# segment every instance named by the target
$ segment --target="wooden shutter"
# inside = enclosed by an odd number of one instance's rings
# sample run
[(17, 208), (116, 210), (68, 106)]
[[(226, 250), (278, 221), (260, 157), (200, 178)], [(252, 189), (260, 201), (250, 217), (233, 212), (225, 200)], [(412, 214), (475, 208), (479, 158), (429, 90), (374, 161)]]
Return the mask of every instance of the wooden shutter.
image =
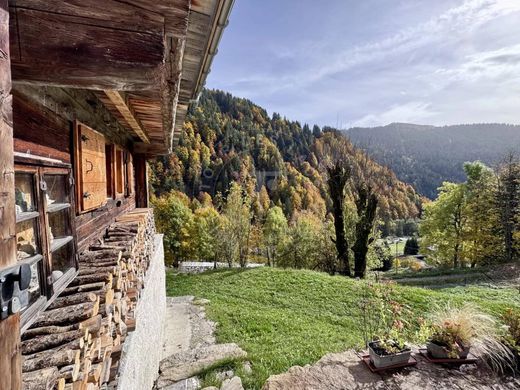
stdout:
[(97, 208), (105, 204), (107, 199), (106, 169), (105, 150), (105, 136), (86, 126), (78, 123), (76, 127), (76, 165), (77, 195), (79, 211), (86, 211)]
[(126, 165), (127, 185), (127, 196), (133, 195), (134, 193), (134, 173), (133, 162), (133, 158), (131, 153), (127, 153)]

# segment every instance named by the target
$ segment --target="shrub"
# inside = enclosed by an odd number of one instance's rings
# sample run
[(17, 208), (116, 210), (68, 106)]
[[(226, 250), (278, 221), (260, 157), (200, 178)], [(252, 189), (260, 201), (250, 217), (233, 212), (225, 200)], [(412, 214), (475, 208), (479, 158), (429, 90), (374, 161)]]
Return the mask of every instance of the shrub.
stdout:
[(407, 240), (405, 244), (404, 251), (404, 255), (409, 255), (413, 256), (418, 254), (419, 252), (419, 246), (417, 238), (413, 237)]
[(515, 358), (516, 363), (515, 367), (517, 371), (520, 371), (520, 312), (514, 310), (510, 308), (503, 314), (502, 319), (507, 328), (507, 332), (504, 336), (504, 340), (505, 344), (509, 346)]

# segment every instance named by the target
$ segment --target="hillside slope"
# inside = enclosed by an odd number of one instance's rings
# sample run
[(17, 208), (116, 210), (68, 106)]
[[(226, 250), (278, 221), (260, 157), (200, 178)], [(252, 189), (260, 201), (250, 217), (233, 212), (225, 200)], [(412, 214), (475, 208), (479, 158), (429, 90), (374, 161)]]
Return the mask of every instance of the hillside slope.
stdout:
[[(260, 389), (269, 375), (285, 372), (290, 366), (314, 363), (325, 354), (363, 346), (363, 316), (359, 305), (368, 295), (367, 282), (305, 270), (296, 270), (264, 267), (246, 271), (225, 270), (194, 275), (183, 275), (167, 272), (167, 295), (172, 296), (194, 295), (199, 298), (209, 299), (208, 317), (218, 323), (217, 337), (219, 342), (234, 342), (247, 351), (253, 367), (252, 375), (242, 377), (246, 388)], [(414, 324), (418, 317), (426, 317), (435, 307), (433, 303), (442, 304), (448, 302), (457, 305), (464, 303), (475, 304), (488, 314), (498, 317), (508, 308), (520, 309), (517, 290), (513, 288), (495, 288), (483, 286), (470, 286), (432, 290), (396, 285), (392, 299), (407, 306), (413, 313), (405, 319)]]
[(182, 136), (172, 155), (158, 160), (152, 163), (153, 172), (152, 183), (156, 195), (172, 190), (180, 190), (196, 198), (204, 191), (213, 197), (219, 193), (225, 194), (232, 180), (241, 182), (253, 197), (263, 196), (260, 202), (265, 202), (267, 192), (268, 201), (281, 206), (289, 218), (297, 211), (308, 210), (323, 217), (330, 209), (326, 191), (324, 167), (334, 154), (339, 153), (348, 159), (353, 168), (353, 174), (357, 177), (370, 170), (369, 181), (376, 189), (380, 197), (380, 214), (385, 220), (417, 216), (420, 199), (412, 187), (399, 181), (390, 170), (372, 161), (361, 150), (356, 148), (335, 129), (311, 128), (273, 113), (271, 118), (264, 109), (245, 99), (236, 98), (226, 92), (204, 90), (198, 107), (192, 108), (187, 118)]
[(365, 150), (379, 163), (390, 167), (400, 179), (414, 186), (419, 193), (431, 198), (435, 197), (439, 186), (445, 181), (452, 181), (459, 182), (464, 180), (463, 162), (479, 160), (487, 164), (492, 165), (500, 161), (510, 151), (520, 152), (520, 126), (501, 124), (483, 124), (459, 125), (439, 127), (399, 123), (393, 123), (386, 126), (370, 128), (352, 128), (343, 132), (355, 145)]

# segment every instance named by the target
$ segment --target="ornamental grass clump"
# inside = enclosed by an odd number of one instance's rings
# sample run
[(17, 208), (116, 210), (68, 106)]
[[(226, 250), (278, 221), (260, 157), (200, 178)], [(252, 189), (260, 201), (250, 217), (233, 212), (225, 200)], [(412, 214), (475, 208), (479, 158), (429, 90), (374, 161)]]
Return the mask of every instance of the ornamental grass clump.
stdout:
[(505, 311), (502, 317), (502, 319), (505, 325), (506, 331), (504, 335), (504, 342), (509, 348), (514, 356), (515, 360), (515, 367), (516, 371), (520, 372), (520, 311), (510, 308)]
[(502, 332), (497, 321), (492, 317), (482, 313), (472, 305), (465, 305), (461, 307), (453, 307), (448, 305), (435, 311), (431, 317), (431, 331), (430, 342), (434, 346), (428, 345), (430, 353), (434, 352), (436, 347), (440, 346), (448, 358), (459, 359), (467, 358), (470, 348), (473, 355), (479, 357), (491, 367), (495, 372), (503, 372), (507, 369), (512, 367), (513, 361), (513, 354), (502, 341)]

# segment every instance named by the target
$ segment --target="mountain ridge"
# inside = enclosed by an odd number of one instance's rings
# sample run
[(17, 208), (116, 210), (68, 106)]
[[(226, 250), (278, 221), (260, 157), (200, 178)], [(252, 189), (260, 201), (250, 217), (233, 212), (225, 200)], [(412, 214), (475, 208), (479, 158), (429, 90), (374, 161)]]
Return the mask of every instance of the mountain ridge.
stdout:
[(437, 194), (437, 188), (445, 181), (459, 182), (464, 180), (463, 162), (479, 160), (491, 166), (499, 162), (510, 152), (520, 152), (520, 125), (497, 123), (483, 123), (437, 126), (429, 125), (419, 125), (408, 123), (392, 123), (387, 125), (367, 128), (361, 127), (354, 127), (343, 131), (353, 144), (364, 150), (379, 163), (388, 167), (394, 171), (399, 179), (414, 186), (419, 193), (433, 199)]

